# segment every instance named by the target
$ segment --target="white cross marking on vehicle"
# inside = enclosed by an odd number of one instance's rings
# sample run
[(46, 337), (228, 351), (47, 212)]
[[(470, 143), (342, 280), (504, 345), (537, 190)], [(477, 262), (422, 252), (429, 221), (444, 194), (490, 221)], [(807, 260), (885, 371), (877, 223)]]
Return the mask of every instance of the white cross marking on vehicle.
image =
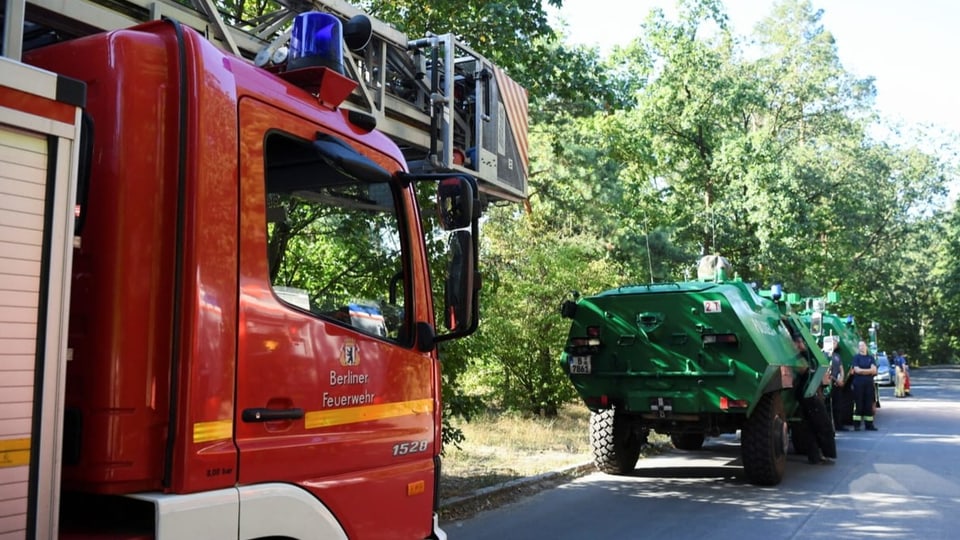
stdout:
[(664, 397), (658, 397), (656, 404), (651, 404), (650, 409), (658, 414), (659, 417), (664, 418), (667, 412), (672, 412), (672, 407), (669, 403), (665, 403)]

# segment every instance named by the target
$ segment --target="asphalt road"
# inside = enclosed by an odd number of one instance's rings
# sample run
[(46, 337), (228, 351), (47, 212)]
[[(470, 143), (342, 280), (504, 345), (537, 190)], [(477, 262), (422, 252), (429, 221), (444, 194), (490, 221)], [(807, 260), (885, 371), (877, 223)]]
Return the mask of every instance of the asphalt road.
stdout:
[(451, 540), (568, 539), (621, 539), (648, 538), (676, 540), (851, 538), (910, 538), (935, 539), (960, 537), (960, 368), (926, 368), (912, 371), (913, 397), (894, 399), (892, 387), (881, 387), (882, 406), (877, 415), (878, 432), (842, 432), (838, 434), (838, 460), (832, 465), (809, 465), (804, 456), (790, 454), (784, 482), (773, 488), (750, 486), (742, 477), (738, 441), (732, 436), (708, 440), (699, 452), (676, 451), (640, 461), (632, 475), (616, 476), (595, 473), (463, 521), (441, 524)]

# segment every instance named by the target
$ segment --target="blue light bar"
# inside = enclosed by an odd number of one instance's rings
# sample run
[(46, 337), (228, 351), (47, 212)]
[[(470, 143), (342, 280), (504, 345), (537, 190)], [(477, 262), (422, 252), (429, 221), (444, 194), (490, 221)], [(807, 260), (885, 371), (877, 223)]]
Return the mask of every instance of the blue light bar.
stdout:
[(286, 69), (290, 70), (307, 67), (326, 67), (344, 75), (342, 25), (339, 19), (331, 14), (314, 11), (300, 14), (295, 17), (290, 43), (290, 58)]
[(783, 291), (782, 290), (782, 286), (779, 284), (774, 284), (771, 288), (771, 295), (774, 300), (779, 300), (782, 296)]

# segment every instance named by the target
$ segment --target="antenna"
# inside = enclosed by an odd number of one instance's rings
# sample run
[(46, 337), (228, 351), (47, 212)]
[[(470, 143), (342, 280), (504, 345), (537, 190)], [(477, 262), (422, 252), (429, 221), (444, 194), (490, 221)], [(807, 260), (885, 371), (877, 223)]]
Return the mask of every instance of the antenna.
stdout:
[(648, 221), (647, 216), (645, 211), (644, 213), (644, 220), (646, 248), (647, 254), (649, 274), (650, 274), (650, 283), (654, 283), (654, 278), (652, 268), (652, 256), (650, 248), (649, 235)]
[(720, 253), (720, 252), (716, 243), (716, 227), (717, 229), (716, 220), (716, 214), (714, 209), (711, 206), (709, 210), (710, 211), (711, 233), (711, 241), (714, 253)]

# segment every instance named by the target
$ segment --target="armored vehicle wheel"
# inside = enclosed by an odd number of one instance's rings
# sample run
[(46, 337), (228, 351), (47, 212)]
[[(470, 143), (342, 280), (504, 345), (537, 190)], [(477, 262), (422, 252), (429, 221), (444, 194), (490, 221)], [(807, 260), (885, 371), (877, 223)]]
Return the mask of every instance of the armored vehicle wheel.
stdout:
[(785, 419), (782, 397), (776, 391), (764, 395), (748, 419), (742, 431), (741, 453), (746, 477), (752, 483), (760, 485), (775, 485), (782, 481), (786, 465), (787, 433), (787, 423)]
[(681, 450), (697, 450), (701, 449), (705, 438), (704, 434), (700, 433), (681, 433), (671, 435), (671, 441), (674, 447)]
[(590, 439), (595, 465), (600, 471), (610, 474), (624, 474), (634, 469), (638, 460), (642, 446), (646, 443), (647, 431), (639, 432), (632, 427), (628, 419), (622, 415), (617, 415), (614, 408), (590, 414)]

